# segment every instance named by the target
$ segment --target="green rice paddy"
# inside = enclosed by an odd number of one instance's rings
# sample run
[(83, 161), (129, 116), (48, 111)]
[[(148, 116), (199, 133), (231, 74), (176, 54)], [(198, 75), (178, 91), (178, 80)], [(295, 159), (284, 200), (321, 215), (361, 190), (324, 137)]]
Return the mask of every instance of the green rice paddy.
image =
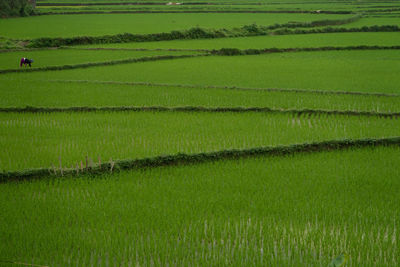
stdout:
[(10, 38), (27, 39), (42, 37), (63, 37), (80, 36), (84, 35), (89, 36), (97, 36), (122, 33), (136, 33), (140, 34), (151, 33), (169, 32), (173, 30), (183, 30), (195, 27), (213, 28), (217, 29), (224, 28), (232, 28), (255, 23), (261, 25), (271, 25), (277, 23), (287, 23), (291, 21), (304, 22), (328, 19), (340, 19), (350, 17), (352, 15), (296, 14), (204, 14), (199, 13), (195, 14), (95, 14), (61, 15), (53, 15), (0, 20), (1, 36)]
[(16, 80), (24, 79), (31, 80), (75, 80), (160, 83), (249, 87), (256, 88), (284, 88), (311, 89), (360, 92), (398, 93), (398, 85), (400, 78), (397, 74), (400, 69), (400, 50), (394, 50), (378, 51), (374, 49), (364, 51), (337, 51), (265, 54), (252, 56), (237, 56), (233, 57), (221, 56), (214, 56), (128, 64), (72, 70), (34, 73), (18, 73), (1, 76), (0, 78)]
[[(110, 5), (97, 5), (111, 2), (103, 0), (37, 0), (39, 16), (0, 19), (0, 159), (0, 266), (330, 266), (333, 259), (342, 257), (346, 261), (341, 266), (399, 266), (399, 212), (400, 100), (400, 50), (396, 48), (400, 40), (395, 28), (375, 28), (377, 32), (361, 32), (363, 26), (399, 25), (399, 3), (387, 1), (374, 2), (296, 1), (278, 3), (270, 0), (229, 2), (220, 0), (192, 5), (166, 5), (169, 1), (140, 5), (117, 5), (133, 1), (120, 0)], [(194, 28), (229, 30), (247, 25), (268, 25), (341, 19), (334, 27), (357, 28), (359, 32), (276, 35), (269, 31), (261, 33), (251, 26), (246, 28), (246, 36), (227, 38), (195, 31), (190, 35), (180, 35), (179, 31)], [(284, 52), (237, 55), (237, 49), (298, 48), (318, 48), (337, 47), (335, 51)], [(56, 38), (68, 38), (65, 47), (29, 49), (30, 39), (43, 37)], [(101, 44), (90, 44), (90, 37), (125, 33), (145, 34), (159, 33), (143, 42), (116, 37), (104, 38)], [(135, 160), (151, 163), (142, 168), (132, 164), (129, 170), (91, 167)], [(295, 144), (308, 144), (322, 141), (326, 146), (308, 146), (307, 151), (291, 150)], [(34, 59), (33, 67), (19, 68), (19, 60), (23, 57)], [(209, 152), (207, 161), (184, 160), (187, 155), (201, 156)], [(266, 147), (280, 149), (263, 155), (254, 153)], [(209, 50), (231, 48), (220, 51), (233, 56), (217, 56)], [(338, 140), (345, 140), (341, 149), (332, 145)], [(73, 12), (68, 15), (48, 15), (52, 12)], [(343, 19), (355, 17), (359, 20), (349, 23)], [(378, 142), (393, 137), (391, 144)], [(144, 57), (152, 61), (140, 62)]]
[(0, 254), (24, 262), (32, 262), (54, 266), (76, 265), (80, 266), (135, 265), (188, 265), (327, 266), (332, 258), (345, 251), (350, 256), (346, 266), (375, 266), (377, 262), (383, 266), (395, 266), (399, 264), (398, 251), (399, 238), (398, 231), (399, 174), (398, 159), (400, 151), (397, 147), (306, 154), (288, 157), (265, 157), (218, 162), (191, 166), (177, 166), (127, 172), (111, 175), (104, 175), (95, 179), (83, 176), (78, 179), (62, 179), (0, 185), (0, 206), (3, 214), (0, 218), (1, 237), (9, 242), (0, 242)]
[(277, 115), (254, 113), (235, 114), (231, 113), (184, 113), (122, 112), (108, 113), (75, 113), (31, 114), (0, 114), (1, 136), (0, 146), (3, 152), (0, 157), (0, 164), (4, 170), (13, 170), (43, 167), (51, 167), (51, 164), (58, 165), (60, 159), (66, 167), (74, 167), (88, 155), (97, 162), (99, 157), (104, 160), (148, 157), (180, 153), (195, 153), (234, 149), (282, 145), (337, 139), (379, 138), (396, 136), (400, 129), (400, 120), (379, 118), (338, 116), (307, 116), (301, 117), (281, 114)]
[[(141, 107), (154, 106), (174, 107), (183, 106), (224, 107), (267, 107), (277, 109), (312, 109), (354, 111), (400, 112), (400, 96), (382, 96), (378, 97), (373, 95), (327, 94), (309, 92), (277, 91), (259, 90), (255, 89), (211, 88), (180, 86), (143, 85), (137, 84), (118, 84), (93, 82), (53, 81), (33, 80), (29, 82), (31, 86), (27, 88), (25, 80), (3, 80), (3, 87), (13, 89), (0, 91), (0, 103), (2, 107), (23, 107), (27, 106), (42, 107), (63, 107), (86, 106), (92, 107), (113, 106), (137, 106)], [(46, 94), (46, 98), (41, 97)]]
[(251, 49), (278, 48), (313, 47), (336, 46), (350, 46), (367, 45), (372, 46), (376, 45), (385, 46), (394, 46), (399, 44), (400, 40), (400, 33), (382, 32), (376, 33), (370, 32), (368, 33), (356, 32), (354, 33), (332, 33), (320, 34), (298, 35), (277, 35), (263, 36), (247, 37), (227, 38), (188, 40), (178, 40), (154, 42), (144, 42), (122, 43), (90, 45), (84, 46), (91, 48), (95, 47), (114, 48), (142, 48), (153, 49), (157, 48), (170, 49), (215, 49), (228, 48)]
[(102, 62), (116, 60), (120, 60), (128, 58), (132, 58), (151, 57), (169, 55), (173, 55), (194, 54), (194, 52), (186, 52), (178, 51), (180, 52), (164, 51), (141, 51), (119, 50), (102, 50), (100, 51), (92, 50), (59, 49), (55, 50), (45, 50), (21, 51), (9, 52), (0, 54), (0, 69), (19, 69), (19, 61), (22, 57), (31, 58), (35, 60), (32, 66), (34, 68), (41, 67), (89, 63)]

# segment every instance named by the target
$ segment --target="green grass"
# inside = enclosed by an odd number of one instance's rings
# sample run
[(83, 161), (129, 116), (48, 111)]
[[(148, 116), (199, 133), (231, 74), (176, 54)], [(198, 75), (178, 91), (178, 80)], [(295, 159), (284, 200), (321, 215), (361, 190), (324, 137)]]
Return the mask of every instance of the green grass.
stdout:
[(2, 81), (2, 90), (0, 90), (0, 107), (23, 107), (27, 106), (44, 107), (56, 107), (89, 106), (95, 107), (108, 106), (166, 106), (170, 107), (179, 106), (229, 107), (263, 107), (293, 109), (304, 109), (347, 110), (388, 112), (400, 112), (399, 97), (386, 97), (347, 95), (336, 95), (332, 94), (324, 95), (312, 93), (272, 92), (257, 90), (247, 90), (192, 88), (188, 87), (131, 85), (88, 83), (35, 81), (29, 81), (29, 87), (24, 79)]
[(398, 93), (400, 62), (400, 51), (396, 50), (376, 51), (365, 50), (367, 51), (340, 51), (318, 52), (284, 53), (249, 56), (237, 56), (231, 57), (215, 56), (185, 59), (168, 60), (153, 62), (128, 64), (75, 70), (67, 70), (60, 72), (51, 71), (36, 73), (25, 73), (0, 75), (0, 79), (9, 80), (52, 80), (56, 79), (65, 80), (87, 80), (133, 82), (145, 82), (179, 84), (208, 85), (274, 88), (291, 88), (371, 92)]
[[(335, 11), (360, 11), (359, 6), (353, 5), (347, 3), (343, 5), (336, 3), (319, 3), (317, 4), (313, 3), (298, 5), (288, 4), (282, 3), (278, 5), (274, 4), (262, 4), (259, 2), (256, 4), (252, 4), (247, 1), (240, 3), (236, 2), (227, 4), (222, 3), (187, 5), (166, 5), (162, 3), (158, 5), (85, 5), (75, 6), (71, 5), (67, 6), (62, 5), (38, 6), (36, 10), (41, 13), (54, 12), (79, 12), (83, 11), (87, 12), (90, 11), (94, 12), (121, 11), (161, 11), (165, 12), (174, 11), (179, 11), (183, 12), (190, 11), (242, 11), (240, 12), (247, 11), (278, 11), (283, 12), (287, 11), (291, 12), (296, 11), (314, 11), (319, 10), (328, 11), (326, 10)], [(370, 9), (368, 6), (362, 9)], [(381, 9), (373, 9), (378, 11)]]
[(344, 25), (339, 26), (339, 27), (352, 28), (356, 28), (365, 26), (384, 25), (400, 25), (400, 17), (386, 17), (378, 18), (369, 17), (365, 18), (361, 18), (360, 20)]
[(0, 170), (13, 170), (42, 167), (58, 166), (60, 156), (64, 167), (74, 166), (81, 161), (85, 161), (86, 154), (97, 163), (99, 157), (105, 162), (111, 158), (116, 159), (136, 158), (179, 153), (194, 153), (233, 149), (237, 149), (318, 141), (351, 138), (376, 138), (398, 136), (400, 124), (398, 119), (388, 119), (373, 117), (330, 116), (323, 115), (298, 117), (286, 114), (243, 113), (163, 112), (95, 112), (91, 113), (54, 113), (46, 114), (0, 113), (0, 147), (2, 152), (0, 156)]
[(295, 155), (288, 157), (265, 157), (209, 163), (200, 165), (158, 168), (139, 171), (124, 172), (111, 176), (105, 175), (99, 179), (90, 178), (45, 180), (32, 182), (0, 184), (0, 208), (2, 212), (0, 219), (0, 254), (4, 259), (52, 266), (105, 266), (156, 265), (271, 266), (327, 266), (331, 260), (343, 252), (349, 255), (349, 262), (344, 266), (398, 266), (399, 218), (398, 210), (400, 183), (398, 178), (400, 174), (398, 162), (400, 151), (398, 147), (382, 148)]
[[(315, 153), (302, 153), (290, 156), (245, 158), (194, 165), (144, 169), (94, 177), (84, 176), (0, 184), (0, 260), (55, 266), (325, 266), (342, 252), (349, 255), (347, 266), (399, 266), (399, 164), (400, 148), (395, 146)], [(400, 50), (366, 50), (288, 53), (228, 57), (214, 56), (86, 68), (71, 70), (0, 74), (0, 107), (145, 106), (264, 107), (290, 109), (313, 109), (400, 112), (399, 97), (301, 92), (285, 92), (232, 88), (207, 88), (203, 86), (300, 89), (399, 94)], [(112, 112), (0, 113), (0, 172), (54, 166), (72, 167), (85, 164), (86, 156), (95, 163), (121, 159), (133, 159), (180, 153), (196, 153), (342, 139), (375, 138), (400, 136), (400, 118), (333, 115), (305, 115), (258, 113), (175, 112)], [(116, 14), (112, 15), (59, 15), (0, 20), (0, 47), (16, 47), (22, 44), (6, 38), (68, 37), (82, 35), (95, 36), (127, 32), (144, 34), (200, 27), (217, 29), (238, 27), (247, 24), (269, 25), (293, 21), (302, 22), (350, 17), (354, 15), (266, 14)], [(172, 49), (271, 48), (374, 45), (388, 46), (400, 44), (399, 33), (337, 33), (151, 42), (87, 46), (123, 49), (119, 50), (82, 50), (76, 49), (24, 51), (0, 53), (0, 69), (18, 68), (20, 57), (34, 58), (34, 67), (87, 63), (149, 56), (190, 54), (196, 52), (127, 51), (122, 48)], [(294, 1), (276, 4), (271, 0), (229, 3), (215, 0), (226, 5), (192, 6), (92, 6), (89, 10), (319, 10), (374, 10), (396, 7), (399, 3)], [(389, 13), (380, 18), (367, 17), (342, 27), (357, 27), (376, 25), (400, 25), (400, 19)], [(78, 2), (74, 0), (39, 0), (39, 2)], [(150, 85), (130, 85), (123, 82), (144, 82)], [(61, 7), (58, 11), (87, 9)]]
[(198, 49), (212, 49), (231, 48), (248, 49), (279, 48), (315, 47), (332, 46), (346, 46), (369, 45), (391, 46), (400, 44), (400, 33), (380, 33), (340, 33), (318, 34), (294, 35), (257, 36), (253, 37), (226, 38), (212, 39), (186, 40), (161, 41), (157, 42), (139, 42), (115, 44), (89, 45), (84, 47), (127, 48), (153, 48)]
[(12, 19), (4, 19), (0, 20), (1, 36), (11, 38), (28, 39), (40, 37), (68, 37), (85, 35), (90, 36), (108, 35), (128, 32), (129, 33), (152, 33), (169, 32), (173, 30), (183, 30), (198, 26), (206, 28), (232, 28), (255, 23), (262, 25), (269, 25), (277, 23), (286, 23), (290, 21), (307, 22), (316, 20), (348, 18), (353, 15), (300, 14), (190, 14), (95, 14), (89, 15), (57, 15), (41, 16)]
[(20, 69), (19, 63), (22, 56), (30, 59), (34, 59), (34, 63), (32, 64), (32, 68), (40, 67), (57, 66), (76, 64), (108, 61), (125, 59), (166, 55), (171, 55), (192, 54), (196, 52), (190, 52), (152, 51), (107, 50), (86, 50), (64, 49), (59, 49), (55, 50), (43, 50), (21, 51), (2, 53), (0, 53), (0, 69)]

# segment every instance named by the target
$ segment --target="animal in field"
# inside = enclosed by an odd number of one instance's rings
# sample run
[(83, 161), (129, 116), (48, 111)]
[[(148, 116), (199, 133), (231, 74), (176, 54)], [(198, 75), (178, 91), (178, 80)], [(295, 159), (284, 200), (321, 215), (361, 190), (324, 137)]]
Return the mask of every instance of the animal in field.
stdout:
[(28, 64), (30, 68), (31, 66), (31, 65), (34, 61), (33, 59), (23, 58), (21, 58), (20, 62), (20, 66), (21, 68), (24, 64), (25, 68)]

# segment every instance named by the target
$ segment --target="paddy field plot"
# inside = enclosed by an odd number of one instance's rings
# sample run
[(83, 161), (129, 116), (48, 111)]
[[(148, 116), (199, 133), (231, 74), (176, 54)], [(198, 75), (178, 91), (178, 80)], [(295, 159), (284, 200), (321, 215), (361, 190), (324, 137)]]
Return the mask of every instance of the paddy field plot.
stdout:
[(177, 52), (169, 51), (141, 51), (119, 50), (87, 50), (65, 49), (56, 49), (50, 50), (47, 49), (43, 50), (20, 51), (0, 53), (0, 69), (16, 69), (20, 68), (19, 64), (20, 59), (23, 57), (34, 59), (33, 68), (79, 64), (84, 63), (90, 63), (103, 62), (133, 58), (150, 57), (170, 55), (199, 54), (195, 52), (187, 52), (181, 51)]
[(18, 80), (22, 79), (31, 80), (75, 80), (160, 83), (175, 84), (207, 85), (244, 87), (313, 89), (358, 92), (373, 92), (399, 94), (398, 85), (400, 81), (400, 77), (397, 73), (400, 69), (400, 50), (367, 50), (363, 51), (335, 51), (315, 52), (279, 53), (250, 56), (212, 56), (151, 62), (137, 63), (82, 69), (33, 73), (16, 73), (0, 76), (0, 79), (11, 80)]
[(365, 18), (361, 18), (360, 20), (347, 24), (339, 26), (339, 27), (352, 28), (356, 28), (365, 26), (384, 25), (400, 25), (400, 17), (376, 17), (378, 18), (372, 17), (367, 17)]
[(247, 37), (227, 38), (188, 40), (177, 40), (153, 42), (139, 42), (125, 43), (103, 44), (80, 46), (78, 47), (97, 48), (95, 47), (112, 48), (142, 48), (153, 49), (157, 48), (170, 49), (215, 49), (228, 48), (251, 49), (278, 48), (291, 48), (337, 46), (357, 46), (361, 45), (372, 46), (397, 46), (400, 42), (400, 34), (395, 32), (381, 32), (377, 33), (369, 32), (355, 32), (353, 33), (336, 33), (293, 35), (274, 35)]
[(21, 183), (0, 184), (0, 206), (3, 215), (0, 219), (0, 237), (9, 241), (0, 243), (0, 254), (26, 262), (32, 262), (54, 266), (73, 265), (83, 266), (130, 265), (137, 264), (210, 265), (327, 266), (332, 258), (345, 251), (350, 256), (346, 266), (374, 266), (378, 263), (387, 266), (397, 266), (399, 262), (398, 253), (399, 239), (397, 223), (400, 219), (398, 209), (400, 183), (397, 178), (400, 173), (398, 161), (400, 151), (398, 147), (382, 147), (346, 151), (303, 154), (287, 157), (263, 157), (186, 166), (165, 167), (107, 175), (95, 179), (83, 176), (78, 179), (58, 179), (50, 181), (43, 180)]
[(74, 167), (88, 156), (97, 163), (99, 157), (105, 161), (111, 159), (131, 159), (180, 153), (195, 153), (234, 149), (282, 145), (338, 139), (380, 138), (397, 136), (400, 131), (400, 120), (391, 118), (322, 115), (310, 116), (301, 116), (285, 114), (244, 113), (169, 112), (107, 112), (85, 113), (75, 113), (23, 114), (25, 113), (0, 114), (0, 146), (3, 152), (0, 156), (0, 164), (4, 170), (13, 170), (46, 167), (59, 164), (60, 159), (66, 167)]
[[(399, 234), (400, 146), (400, 51), (399, 38), (396, 27), (374, 27), (378, 32), (361, 32), (363, 26), (399, 25), (398, 3), (293, 1), (285, 3), (241, 1), (237, 2), (211, 1), (209, 5), (139, 5), (92, 5), (88, 7), (57, 6), (56, 3), (88, 3), (75, 0), (37, 1), (54, 5), (39, 9), (60, 12), (110, 12), (155, 11), (160, 13), (44, 15), (22, 18), (0, 19), (1, 46), (15, 49), (0, 51), (0, 261), (51, 266), (328, 266), (331, 260), (344, 253), (348, 259), (344, 266), (399, 266)], [(181, 35), (177, 32), (195, 27), (206, 29), (226, 29), (231, 34), (251, 34), (255, 27), (235, 28), (253, 24), (260, 26), (299, 22), (308, 22), (329, 20), (332, 27), (359, 28), (353, 33), (335, 33), (276, 35), (268, 30), (254, 33), (266, 35), (228, 38), (213, 34)], [(51, 48), (29, 49), (29, 38), (69, 38), (69, 43), (86, 45)], [(224, 49), (219, 54), (237, 54), (223, 57), (210, 50), (223, 48), (260, 49), (274, 48), (292, 48), (278, 53), (239, 55), (243, 51)], [(96, 37), (123, 33), (144, 34), (137, 40), (154, 40), (170, 38), (210, 38), (206, 39), (119, 43), (135, 40), (118, 36), (95, 38), (74, 38), (80, 36)], [(35, 59), (31, 71), (18, 70), (21, 56)], [(330, 46), (338, 50), (299, 52), (299, 48), (320, 48)], [(100, 39), (108, 44), (87, 45)], [(57, 44), (50, 39), (42, 46)], [(267, 12), (272, 13), (250, 13), (249, 10)], [(348, 24), (350, 18), (359, 20)]]
[(2, 80), (3, 87), (9, 90), (0, 90), (0, 107), (23, 107), (27, 106), (40, 107), (74, 107), (135, 106), (139, 107), (154, 106), (168, 107), (197, 106), (213, 108), (222, 107), (267, 107), (275, 109), (312, 109), (352, 111), (395, 112), (400, 112), (400, 95), (387, 96), (339, 94), (331, 93), (324, 95), (324, 91), (316, 92), (275, 91), (239, 88), (208, 88), (200, 87), (148, 84), (120, 84), (116, 82), (106, 83), (99, 81), (72, 81), (29, 80), (30, 87), (26, 87), (26, 80), (22, 79)]
[(97, 36), (124, 33), (135, 33), (139, 34), (169, 32), (175, 30), (184, 30), (194, 27), (213, 28), (217, 29), (224, 28), (232, 28), (255, 23), (259, 25), (271, 25), (277, 23), (287, 23), (291, 21), (302, 22), (307, 22), (316, 20), (349, 18), (353, 15), (299, 14), (211, 14), (167, 14), (90, 14), (68, 15), (52, 15), (3, 20), (0, 20), (1, 36), (10, 38), (25, 39), (29, 39), (41, 37), (61, 37), (84, 36)]

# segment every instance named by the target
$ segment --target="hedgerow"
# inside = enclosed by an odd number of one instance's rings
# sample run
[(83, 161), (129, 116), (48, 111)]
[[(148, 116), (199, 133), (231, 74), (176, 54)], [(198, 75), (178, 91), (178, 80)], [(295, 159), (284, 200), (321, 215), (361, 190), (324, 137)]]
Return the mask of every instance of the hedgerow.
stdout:
[(196, 50), (200, 52), (205, 52), (204, 54), (190, 55), (183, 55), (175, 56), (171, 55), (165, 56), (157, 56), (138, 58), (132, 58), (128, 59), (99, 62), (57, 66), (51, 66), (35, 68), (11, 69), (0, 70), (0, 74), (19, 72), (49, 71), (83, 68), (112, 65), (133, 63), (138, 62), (152, 61), (170, 59), (193, 57), (214, 55), (227, 56), (250, 55), (255, 55), (269, 53), (299, 52), (331, 51), (338, 50), (338, 51), (349, 50), (395, 50), (400, 49), (400, 46), (373, 46), (361, 45), (359, 46), (329, 47), (293, 48), (277, 48), (255, 49), (249, 49), (241, 50), (237, 48), (222, 48), (218, 50)]
[(10, 17), (29, 16), (35, 14), (34, 5), (33, 5), (27, 0), (0, 0), (0, 17)]
[(131, 106), (105, 107), (86, 107), (88, 106), (80, 107), (37, 107), (28, 106), (24, 107), (10, 107), (0, 108), (0, 112), (7, 113), (44, 113), (67, 112), (97, 112), (102, 111), (108, 112), (131, 111), (135, 112), (138, 111), (166, 112), (164, 111), (175, 112), (232, 112), (236, 113), (251, 112), (278, 113), (288, 113), (298, 115), (311, 115), (315, 114), (334, 115), (361, 116), (371, 116), (391, 118), (394, 117), (400, 117), (400, 112), (387, 113), (385, 112), (363, 111), (341, 110), (302, 109), (277, 109), (266, 107), (217, 107), (187, 106), (177, 107), (155, 106), (139, 106), (141, 107)]
[(115, 43), (138, 42), (144, 42), (159, 41), (183, 39), (198, 39), (248, 36), (267, 35), (272, 30), (283, 28), (300, 28), (316, 27), (330, 25), (341, 25), (356, 21), (362, 16), (360, 14), (349, 18), (338, 20), (324, 20), (302, 23), (296, 23), (276, 24), (269, 26), (259, 26), (255, 24), (242, 26), (244, 27), (229, 29), (204, 29), (199, 27), (195, 27), (188, 30), (176, 31), (172, 31), (168, 33), (140, 34), (123, 33), (123, 34), (100, 36), (96, 37), (90, 36), (85, 36), (66, 38), (39, 38), (31, 40), (27, 47), (35, 48), (44, 47), (53, 47), (77, 45), (100, 44)]
[(259, 147), (248, 149), (241, 149), (225, 150), (207, 153), (187, 154), (181, 153), (173, 155), (169, 155), (138, 159), (130, 159), (113, 161), (105, 163), (89, 165), (87, 160), (84, 168), (69, 169), (65, 168), (58, 169), (54, 168), (43, 168), (18, 171), (0, 172), (0, 182), (7, 182), (23, 180), (29, 180), (48, 177), (63, 176), (72, 176), (84, 174), (90, 174), (95, 175), (110, 172), (110, 173), (124, 170), (146, 168), (183, 164), (193, 164), (219, 160), (233, 159), (258, 156), (262, 155), (277, 156), (287, 155), (297, 153), (316, 152), (323, 151), (348, 149), (354, 147), (358, 148), (362, 147), (381, 146), (400, 146), (400, 137), (392, 137), (394, 138), (370, 139), (360, 139), (354, 140), (350, 139), (338, 140), (333, 140), (311, 143), (295, 144), (286, 146), (266, 147)]
[(211, 53), (215, 55), (229, 56), (240, 55), (254, 55), (266, 53), (272, 53), (295, 52), (309, 52), (318, 51), (353, 50), (396, 50), (400, 49), (400, 46), (376, 46), (360, 45), (358, 46), (342, 46), (344, 47), (336, 46), (321, 47), (287, 48), (277, 48), (255, 49), (250, 49), (242, 50), (235, 48), (222, 48), (218, 50), (212, 50)]
[(361, 32), (398, 32), (400, 31), (400, 27), (396, 25), (375, 25), (373, 26), (364, 26), (360, 28), (335, 28), (331, 27), (311, 29), (297, 29), (293, 30), (288, 27), (287, 27), (277, 30), (271, 33), (274, 35), (280, 35), (299, 34), (303, 34), (326, 33), (338, 33)]
[(295, 10), (261, 10), (257, 11), (253, 10), (245, 10), (241, 11), (237, 10), (110, 10), (86, 10), (82, 11), (56, 10), (47, 10), (41, 10), (41, 12), (34, 15), (59, 15), (90, 14), (163, 14), (167, 13), (182, 14), (188, 14), (195, 13), (193, 14), (216, 13), (235, 13), (258, 14), (336, 14), (340, 15), (351, 14), (355, 14), (351, 11), (321, 11)]

